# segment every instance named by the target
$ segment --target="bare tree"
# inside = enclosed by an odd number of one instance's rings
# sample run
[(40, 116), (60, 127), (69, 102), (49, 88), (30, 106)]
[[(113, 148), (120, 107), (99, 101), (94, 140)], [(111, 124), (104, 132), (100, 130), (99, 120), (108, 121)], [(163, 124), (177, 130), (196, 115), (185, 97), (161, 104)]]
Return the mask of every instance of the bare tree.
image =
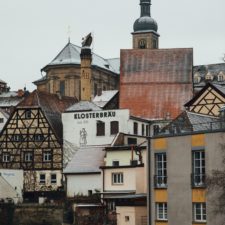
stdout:
[[(217, 216), (221, 217), (225, 219), (225, 148), (225, 144), (222, 144), (221, 147), (222, 162), (222, 166), (220, 169), (214, 170), (212, 172), (210, 176), (208, 176), (207, 180), (208, 194), (212, 195), (213, 214), (214, 212), (215, 216)], [(224, 221), (221, 225), (225, 225), (225, 220)]]

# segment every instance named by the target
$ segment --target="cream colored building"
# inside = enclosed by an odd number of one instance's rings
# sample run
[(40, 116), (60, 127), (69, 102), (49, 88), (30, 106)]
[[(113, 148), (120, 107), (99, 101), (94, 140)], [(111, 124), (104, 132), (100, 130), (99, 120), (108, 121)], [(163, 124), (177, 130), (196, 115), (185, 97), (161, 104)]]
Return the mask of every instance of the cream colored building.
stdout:
[(105, 165), (101, 167), (102, 171), (103, 187), (102, 193), (103, 195), (103, 199), (107, 207), (110, 220), (117, 220), (117, 225), (130, 224), (142, 225), (147, 219), (147, 212), (146, 201), (147, 185), (146, 178), (147, 180), (146, 167), (146, 151), (147, 145), (146, 138), (139, 136), (119, 133), (111, 146), (105, 148), (106, 155), (105, 156)]

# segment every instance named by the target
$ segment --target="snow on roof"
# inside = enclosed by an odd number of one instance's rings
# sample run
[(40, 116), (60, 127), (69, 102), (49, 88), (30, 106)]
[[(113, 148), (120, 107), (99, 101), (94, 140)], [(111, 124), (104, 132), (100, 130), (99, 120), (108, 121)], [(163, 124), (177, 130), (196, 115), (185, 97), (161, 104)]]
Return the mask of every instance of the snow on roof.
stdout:
[(118, 92), (118, 90), (110, 90), (108, 91), (102, 91), (102, 95), (98, 96), (97, 94), (95, 97), (93, 100), (93, 101), (97, 106), (102, 108), (115, 96)]
[(106, 147), (104, 146), (86, 146), (88, 147), (83, 147), (78, 149), (78, 150), (75, 154), (72, 159), (68, 164), (63, 173), (68, 174), (75, 173), (73, 174), (80, 173), (92, 173), (101, 172), (100, 168), (99, 167), (104, 165), (104, 158), (105, 152), (102, 150)]
[[(45, 71), (48, 66), (62, 65), (66, 65), (71, 64), (79, 65), (81, 64), (80, 55), (81, 51), (81, 47), (80, 47), (69, 42), (55, 58), (46, 66), (41, 70), (44, 70)], [(94, 53), (92, 53), (92, 65), (95, 66), (99, 67), (112, 72), (115, 73), (119, 74), (119, 64), (120, 60), (119, 58), (115, 59), (105, 59), (102, 57)]]
[(95, 104), (91, 102), (87, 101), (81, 101), (77, 103), (76, 103), (67, 109), (66, 112), (75, 111), (96, 111), (103, 110)]

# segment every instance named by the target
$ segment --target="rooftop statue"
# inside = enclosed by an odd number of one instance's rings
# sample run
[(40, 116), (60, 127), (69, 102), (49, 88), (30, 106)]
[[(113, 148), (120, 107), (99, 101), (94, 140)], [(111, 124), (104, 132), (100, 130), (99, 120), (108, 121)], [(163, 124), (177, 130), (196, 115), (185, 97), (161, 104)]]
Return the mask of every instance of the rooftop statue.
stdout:
[(90, 32), (86, 37), (82, 38), (83, 42), (82, 40), (82, 47), (90, 47), (92, 43), (93, 37), (92, 39), (92, 35)]

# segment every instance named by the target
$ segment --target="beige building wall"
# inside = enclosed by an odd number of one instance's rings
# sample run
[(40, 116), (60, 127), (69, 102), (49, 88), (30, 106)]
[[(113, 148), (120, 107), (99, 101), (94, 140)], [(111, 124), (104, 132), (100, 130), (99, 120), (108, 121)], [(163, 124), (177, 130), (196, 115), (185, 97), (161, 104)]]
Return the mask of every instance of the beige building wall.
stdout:
[[(143, 167), (137, 168), (139, 167), (135, 167), (131, 168), (123, 168), (107, 169), (104, 171), (105, 175), (104, 177), (105, 177), (104, 181), (105, 183), (104, 188), (105, 186), (105, 191), (134, 191), (137, 193), (146, 193), (146, 184), (145, 186), (146, 181), (146, 177), (144, 176), (145, 172), (144, 173), (145, 168)], [(123, 173), (123, 180), (124, 180), (123, 184), (113, 184), (112, 181), (112, 174), (114, 173)]]
[(138, 207), (139, 206), (134, 207), (122, 206), (117, 206), (116, 210), (117, 216), (117, 225), (141, 225), (145, 224), (145, 223), (147, 219), (147, 207), (142, 206)]

